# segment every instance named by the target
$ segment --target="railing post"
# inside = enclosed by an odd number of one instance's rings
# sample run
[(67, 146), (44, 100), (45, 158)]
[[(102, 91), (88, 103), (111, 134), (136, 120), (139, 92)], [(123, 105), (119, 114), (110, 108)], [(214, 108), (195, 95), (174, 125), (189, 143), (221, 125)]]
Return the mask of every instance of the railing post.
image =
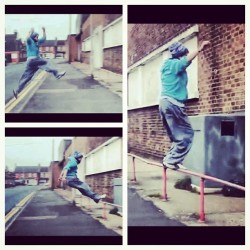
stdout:
[(163, 200), (167, 200), (167, 182), (166, 184), (167, 180), (167, 169), (163, 166), (162, 170), (163, 168), (163, 191), (162, 198)]
[(102, 214), (103, 219), (107, 220), (105, 219), (107, 219), (106, 212), (106, 204), (107, 203), (103, 202), (103, 216)]
[(135, 158), (133, 155), (132, 159), (133, 163), (133, 181), (136, 181), (136, 176), (135, 163)]
[(200, 222), (204, 223), (205, 221), (204, 203), (204, 183), (205, 179), (203, 178), (201, 178), (200, 181), (200, 207), (199, 222)]

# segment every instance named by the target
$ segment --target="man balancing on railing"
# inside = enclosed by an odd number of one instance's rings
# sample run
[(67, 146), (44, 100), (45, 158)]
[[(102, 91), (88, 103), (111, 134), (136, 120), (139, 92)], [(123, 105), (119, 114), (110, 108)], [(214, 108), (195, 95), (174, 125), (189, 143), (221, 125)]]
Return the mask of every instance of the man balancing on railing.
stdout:
[(75, 151), (73, 155), (74, 156), (68, 157), (68, 162), (63, 169), (63, 170), (60, 175), (59, 180), (60, 181), (62, 181), (71, 187), (79, 190), (83, 195), (88, 197), (92, 199), (97, 203), (106, 197), (106, 194), (100, 195), (92, 191), (89, 186), (85, 183), (79, 180), (77, 176), (77, 170), (78, 166), (77, 166), (81, 161), (83, 157), (83, 154), (77, 151)]
[(189, 53), (188, 49), (184, 45), (179, 42), (172, 44), (169, 48), (172, 58), (166, 60), (161, 67), (161, 94), (159, 108), (160, 113), (162, 118), (163, 124), (172, 143), (171, 148), (163, 160), (163, 166), (174, 170), (181, 169), (186, 169), (182, 164), (182, 162), (189, 151), (193, 140), (194, 132), (188, 119), (188, 117), (185, 111), (185, 102), (188, 98), (187, 91), (187, 85), (188, 79), (186, 69), (191, 63), (194, 58), (211, 42), (208, 41), (203, 41), (198, 50)]

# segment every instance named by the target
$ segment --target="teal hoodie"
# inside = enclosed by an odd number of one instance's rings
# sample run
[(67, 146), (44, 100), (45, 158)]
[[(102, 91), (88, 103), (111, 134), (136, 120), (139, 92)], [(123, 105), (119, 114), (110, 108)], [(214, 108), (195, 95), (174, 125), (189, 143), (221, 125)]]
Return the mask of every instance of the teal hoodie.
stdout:
[(75, 176), (76, 178), (77, 174), (77, 167), (78, 169), (77, 164), (78, 164), (76, 159), (73, 157), (69, 157), (68, 160), (68, 162), (64, 168), (64, 170), (67, 170), (67, 177), (71, 177)]
[(39, 45), (43, 43), (46, 39), (45, 37), (40, 38), (36, 43), (30, 36), (27, 40), (26, 46), (27, 48), (27, 57), (32, 57), (30, 56), (34, 57), (33, 56), (39, 57)]
[(188, 97), (187, 89), (187, 85), (188, 79), (186, 69), (191, 63), (192, 62), (188, 61), (186, 56), (183, 57), (179, 59), (168, 59), (164, 62), (162, 67), (161, 68), (161, 97), (168, 96), (173, 98), (181, 102), (184, 102)]

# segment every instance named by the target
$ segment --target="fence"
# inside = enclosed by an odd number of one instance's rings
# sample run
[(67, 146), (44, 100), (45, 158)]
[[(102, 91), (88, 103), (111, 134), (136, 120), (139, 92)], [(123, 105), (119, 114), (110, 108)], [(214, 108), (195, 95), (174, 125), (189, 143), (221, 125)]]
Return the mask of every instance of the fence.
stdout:
[[(198, 177), (200, 178), (200, 205), (199, 218), (199, 222), (205, 222), (205, 211), (204, 188), (205, 188), (204, 184), (205, 180), (208, 180), (216, 182), (245, 191), (245, 187), (226, 181), (222, 180), (218, 178), (195, 172), (187, 170), (181, 170), (174, 170), (182, 173)], [(162, 167), (163, 171), (163, 185), (162, 196), (163, 200), (167, 201), (168, 200), (167, 193), (167, 169), (163, 167), (164, 166), (160, 163), (154, 162), (149, 161), (137, 156), (132, 154), (127, 155), (132, 157), (133, 173), (133, 181), (137, 181), (136, 177), (136, 173), (135, 158), (140, 160), (150, 165), (154, 165)]]

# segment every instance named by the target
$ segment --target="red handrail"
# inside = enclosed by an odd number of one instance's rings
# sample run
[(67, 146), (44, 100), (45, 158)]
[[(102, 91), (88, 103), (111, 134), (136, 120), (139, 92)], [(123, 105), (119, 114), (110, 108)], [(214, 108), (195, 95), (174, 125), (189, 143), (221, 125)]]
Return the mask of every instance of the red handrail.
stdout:
[[(200, 173), (195, 172), (188, 170), (179, 169), (177, 170), (173, 170), (179, 172), (198, 177), (200, 178), (200, 210), (199, 217), (200, 215), (199, 221), (201, 222), (205, 222), (205, 218), (204, 197), (204, 184), (205, 180), (208, 180), (216, 182), (239, 189), (243, 191), (245, 191), (245, 187), (226, 181), (222, 180), (218, 178), (207, 175)], [(128, 156), (131, 156), (133, 160), (133, 176), (134, 180), (136, 180), (135, 159), (136, 158), (150, 165), (154, 165), (159, 166), (163, 168), (163, 193), (162, 198), (167, 201), (168, 200), (167, 193), (167, 183), (166, 185), (167, 179), (167, 169), (163, 167), (161, 163), (149, 161), (130, 153), (129, 152)]]

